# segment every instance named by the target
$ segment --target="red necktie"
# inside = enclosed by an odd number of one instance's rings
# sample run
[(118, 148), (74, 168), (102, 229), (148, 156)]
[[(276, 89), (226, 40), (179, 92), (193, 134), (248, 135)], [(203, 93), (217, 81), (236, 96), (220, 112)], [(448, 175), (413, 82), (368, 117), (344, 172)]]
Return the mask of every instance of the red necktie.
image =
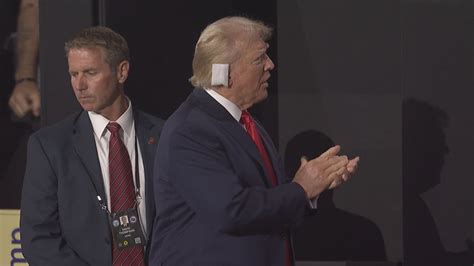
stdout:
[[(126, 147), (120, 137), (119, 132), (121, 128), (119, 124), (115, 122), (110, 122), (107, 127), (111, 134), (109, 142), (109, 160), (110, 192), (111, 210), (113, 213), (120, 212), (133, 208), (135, 201), (135, 191), (131, 163)], [(140, 245), (136, 245), (132, 247), (123, 249), (119, 249), (114, 245), (112, 253), (113, 257), (113, 265), (144, 265), (144, 258), (143, 247)]]
[(278, 183), (277, 178), (267, 152), (261, 139), (260, 135), (250, 114), (246, 111), (242, 111), (242, 115), (241, 116), (240, 121), (244, 126), (247, 132), (256, 146), (264, 163), (265, 169), (270, 176), (270, 183), (275, 187)]
[[(251, 116), (245, 109), (242, 113), (240, 120), (240, 123), (243, 124), (247, 132), (252, 140), (255, 144), (260, 154), (262, 160), (263, 160), (266, 171), (269, 173), (272, 186), (278, 185), (278, 183), (276, 175), (270, 159), (268, 154), (261, 139), (260, 135), (253, 120)], [(288, 238), (285, 242), (286, 253), (285, 256), (286, 266), (292, 266), (292, 258), (290, 244)]]

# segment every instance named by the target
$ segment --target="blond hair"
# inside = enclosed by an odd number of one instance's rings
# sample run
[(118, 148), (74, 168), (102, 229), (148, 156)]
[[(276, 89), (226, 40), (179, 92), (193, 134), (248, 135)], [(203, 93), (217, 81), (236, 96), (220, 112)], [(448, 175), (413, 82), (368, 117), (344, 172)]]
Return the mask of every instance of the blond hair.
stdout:
[(109, 28), (102, 26), (88, 27), (80, 31), (69, 40), (65, 44), (64, 48), (67, 56), (71, 49), (94, 48), (99, 47), (104, 49), (105, 53), (105, 60), (113, 70), (124, 60), (130, 61), (129, 49), (127, 42), (124, 37)]
[(270, 39), (272, 32), (272, 28), (259, 21), (243, 17), (226, 17), (216, 21), (205, 28), (201, 34), (196, 45), (192, 66), (193, 70), (193, 75), (189, 80), (194, 87), (208, 88), (211, 86), (212, 64), (230, 64), (234, 62), (238, 59), (246, 43), (252, 38), (258, 37), (264, 41)]

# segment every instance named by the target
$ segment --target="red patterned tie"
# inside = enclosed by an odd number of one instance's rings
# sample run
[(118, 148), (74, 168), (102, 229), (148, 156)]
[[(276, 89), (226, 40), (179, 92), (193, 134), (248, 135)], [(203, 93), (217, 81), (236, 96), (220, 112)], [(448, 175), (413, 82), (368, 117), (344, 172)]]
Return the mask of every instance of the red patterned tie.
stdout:
[[(131, 163), (126, 147), (120, 137), (119, 132), (121, 128), (119, 124), (115, 122), (110, 122), (107, 127), (111, 134), (109, 142), (109, 164), (110, 190), (111, 212), (121, 212), (130, 209), (134, 206), (135, 196), (132, 170)], [(113, 257), (113, 265), (144, 265), (144, 255), (142, 246), (138, 245), (120, 250), (114, 245), (112, 253)]]
[[(278, 185), (277, 178), (275, 172), (268, 154), (261, 139), (260, 135), (251, 116), (248, 112), (244, 110), (241, 116), (240, 121), (244, 126), (247, 132), (256, 146), (264, 163), (265, 169), (269, 173), (272, 186)], [(292, 266), (292, 254), (288, 238), (285, 242), (286, 251), (285, 254), (285, 260), (286, 266)]]

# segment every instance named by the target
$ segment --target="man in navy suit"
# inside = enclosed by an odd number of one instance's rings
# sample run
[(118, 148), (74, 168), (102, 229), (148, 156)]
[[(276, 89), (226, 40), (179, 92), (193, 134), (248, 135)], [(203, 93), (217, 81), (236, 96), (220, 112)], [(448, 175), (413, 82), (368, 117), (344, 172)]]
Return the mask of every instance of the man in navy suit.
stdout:
[(150, 254), (150, 260), (153, 265), (262, 265), (293, 265), (293, 260), (289, 230), (302, 219), (319, 194), (326, 189), (336, 187), (345, 181), (356, 169), (358, 158), (350, 160), (345, 156), (337, 156), (340, 146), (334, 146), (316, 159), (309, 161), (302, 158), (300, 168), (292, 181), (286, 178), (281, 161), (271, 139), (260, 124), (253, 120), (247, 109), (267, 97), (268, 80), (274, 65), (266, 52), (272, 30), (260, 22), (241, 17), (227, 17), (210, 24), (202, 33), (196, 45), (193, 63), (193, 75), (189, 81), (196, 87), (187, 99), (168, 120), (163, 129), (155, 162), (154, 185), (157, 212)]
[[(111, 205), (111, 198), (124, 199), (124, 205), (131, 206), (137, 215), (128, 217), (120, 216), (120, 221), (127, 220), (123, 227), (139, 222), (145, 239), (152, 231), (155, 212), (152, 184), (152, 169), (158, 138), (162, 127), (163, 121), (136, 109), (124, 92), (124, 84), (129, 74), (129, 52), (127, 43), (122, 36), (105, 27), (91, 27), (78, 32), (65, 46), (72, 86), (77, 99), (83, 110), (54, 125), (41, 129), (29, 138), (27, 164), (22, 195), (21, 212), (21, 236), (23, 252), (30, 265), (120, 265), (143, 265), (147, 257), (144, 246), (144, 241), (132, 248), (137, 253), (130, 253), (131, 249), (117, 249), (116, 236), (112, 237), (113, 227), (118, 227), (118, 220), (111, 220), (112, 214), (117, 207)], [(118, 186), (111, 181), (124, 176), (122, 185)], [(115, 174), (118, 168), (125, 169), (122, 174)], [(112, 123), (117, 130), (112, 137)], [(119, 163), (114, 159), (119, 157), (124, 159)], [(121, 148), (120, 152), (114, 153), (116, 147)]]

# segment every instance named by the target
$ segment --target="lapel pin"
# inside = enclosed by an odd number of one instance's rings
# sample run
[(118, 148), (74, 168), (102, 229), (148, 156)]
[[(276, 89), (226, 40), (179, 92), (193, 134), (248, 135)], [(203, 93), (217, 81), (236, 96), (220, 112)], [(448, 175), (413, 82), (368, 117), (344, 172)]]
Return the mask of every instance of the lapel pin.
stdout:
[(154, 137), (149, 137), (148, 142), (148, 144), (156, 144), (156, 141)]

